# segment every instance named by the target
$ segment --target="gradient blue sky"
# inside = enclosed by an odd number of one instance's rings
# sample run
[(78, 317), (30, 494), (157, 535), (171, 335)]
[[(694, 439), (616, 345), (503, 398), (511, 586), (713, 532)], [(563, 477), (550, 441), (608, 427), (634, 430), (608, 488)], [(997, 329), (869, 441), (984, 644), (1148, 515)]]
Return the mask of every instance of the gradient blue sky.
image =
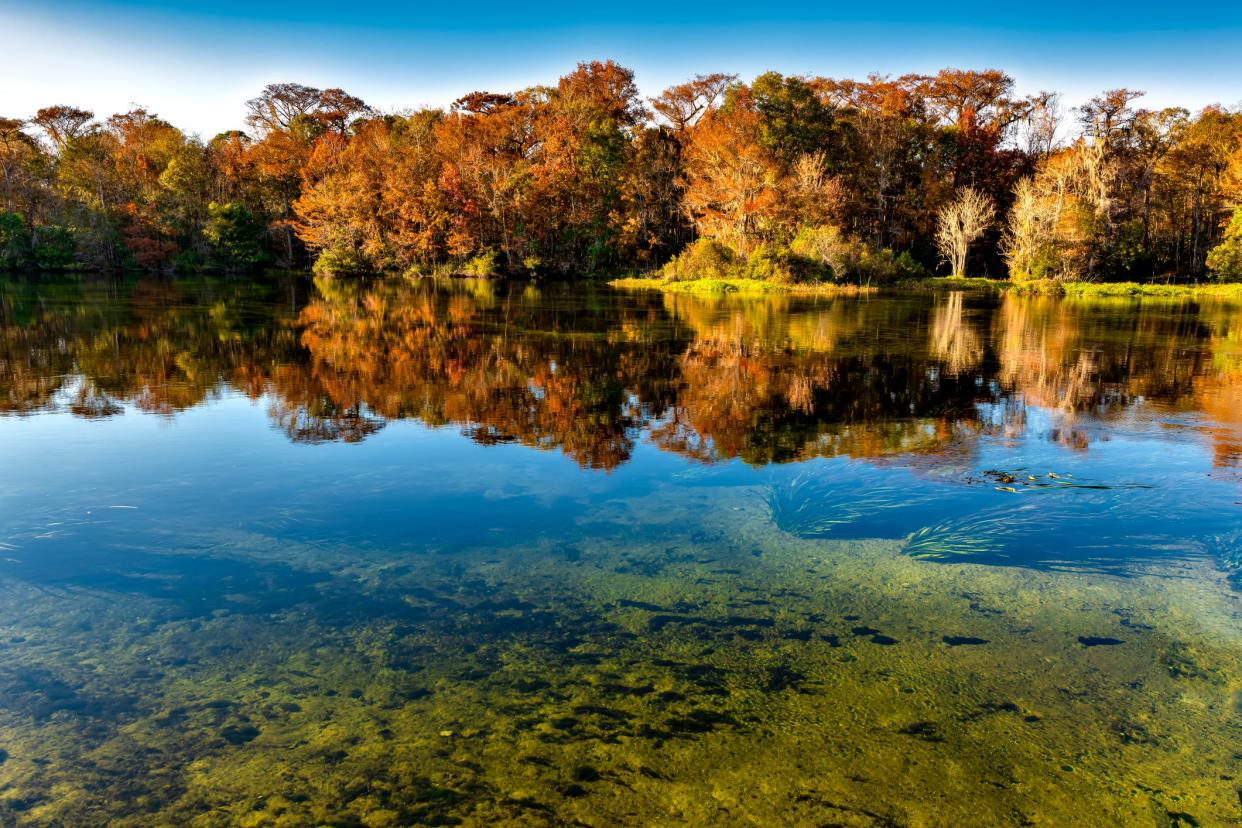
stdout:
[(141, 103), (177, 125), (205, 136), (241, 125), (243, 102), (271, 81), (342, 87), (384, 110), (443, 104), (472, 89), (506, 90), (553, 81), (580, 60), (610, 57), (635, 70), (641, 90), (648, 95), (698, 72), (729, 71), (749, 78), (764, 70), (852, 77), (932, 71), (945, 66), (1005, 69), (1017, 79), (1019, 91), (1058, 90), (1072, 106), (1106, 88), (1122, 86), (1147, 90), (1146, 106), (1242, 104), (1242, 2), (1153, 3), (1146, 0), (1052, 0), (1040, 3), (951, 2), (771, 3), (700, 2), (546, 3), (535, 4), (351, 2), (115, 0), (111, 2), (0, 0), (0, 114), (24, 116), (49, 103), (77, 104), (105, 115)]

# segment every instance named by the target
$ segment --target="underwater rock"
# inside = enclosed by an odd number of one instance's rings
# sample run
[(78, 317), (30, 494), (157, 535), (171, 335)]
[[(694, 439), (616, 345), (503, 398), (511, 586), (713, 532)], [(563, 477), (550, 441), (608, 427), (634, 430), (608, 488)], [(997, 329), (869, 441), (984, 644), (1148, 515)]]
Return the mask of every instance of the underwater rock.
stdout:
[(764, 689), (769, 692), (777, 692), (787, 689), (798, 690), (806, 677), (804, 673), (793, 669), (785, 665), (768, 668)]
[(1242, 530), (1231, 532), (1211, 535), (1201, 539), (1200, 544), (1204, 551), (1216, 560), (1218, 564), (1225, 574), (1228, 582), (1235, 590), (1242, 591)]
[(233, 726), (224, 728), (221, 732), (221, 736), (231, 745), (236, 746), (240, 746), (252, 741), (260, 735), (260, 731), (256, 727), (249, 725), (237, 727)]
[(927, 742), (943, 742), (944, 740), (940, 732), (939, 727), (935, 722), (927, 721), (919, 721), (897, 731), (900, 734), (914, 737)]
[(583, 765), (574, 769), (573, 774), (573, 778), (575, 782), (594, 782), (598, 781), (602, 778), (600, 773), (594, 768), (587, 765)]
[(670, 718), (667, 722), (668, 727), (676, 733), (706, 733), (714, 730), (721, 725), (737, 725), (737, 721), (731, 715), (710, 710), (698, 709), (689, 712), (686, 716)]

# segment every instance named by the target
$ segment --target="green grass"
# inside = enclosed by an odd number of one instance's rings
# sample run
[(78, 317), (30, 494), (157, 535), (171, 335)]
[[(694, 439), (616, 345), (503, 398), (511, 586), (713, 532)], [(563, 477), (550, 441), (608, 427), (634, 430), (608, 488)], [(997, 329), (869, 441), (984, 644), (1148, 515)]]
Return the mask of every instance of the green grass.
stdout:
[(895, 285), (903, 289), (930, 290), (948, 289), (952, 290), (977, 289), (1004, 290), (1012, 284), (1007, 280), (995, 279), (983, 277), (966, 277), (958, 276), (938, 277), (931, 276), (923, 278), (904, 280)]
[[(1126, 282), (1066, 282), (1039, 280), (1017, 282), (980, 277), (929, 277), (902, 281), (893, 287), (906, 290), (959, 290), (966, 289), (1002, 291), (1033, 295), (1052, 295), (1076, 298), (1213, 298), (1242, 302), (1242, 283), (1209, 283), (1175, 284)], [(706, 295), (740, 294), (745, 295), (783, 294), (816, 295), (853, 295), (878, 292), (881, 288), (835, 283), (811, 284), (782, 284), (758, 279), (736, 278), (720, 278), (674, 281), (653, 277), (633, 277), (611, 280), (609, 285), (620, 288)]]
[(672, 281), (659, 278), (623, 278), (610, 281), (609, 286), (626, 289), (658, 290), (663, 292), (714, 295), (728, 294), (757, 295), (780, 293), (788, 293), (804, 295), (851, 295), (874, 292), (876, 288), (828, 283), (822, 284), (783, 284), (756, 279), (739, 278), (703, 279), (680, 281)]
[(1217, 283), (1175, 284), (1124, 282), (1059, 282), (1039, 280), (1012, 284), (1008, 289), (1020, 293), (1047, 295), (1059, 295), (1078, 298), (1144, 297), (1169, 298), (1217, 298), (1235, 300), (1242, 300), (1242, 284), (1236, 283), (1223, 284)]

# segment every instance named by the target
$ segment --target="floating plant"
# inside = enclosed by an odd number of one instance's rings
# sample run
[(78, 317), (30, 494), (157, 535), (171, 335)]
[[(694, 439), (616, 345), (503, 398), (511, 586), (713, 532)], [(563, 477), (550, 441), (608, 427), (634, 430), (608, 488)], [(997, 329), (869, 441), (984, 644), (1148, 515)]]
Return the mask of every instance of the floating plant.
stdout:
[(1103, 490), (1148, 489), (1155, 488), (1149, 484), (1127, 482), (1108, 484), (1083, 478), (1079, 478), (1070, 473), (1042, 472), (1032, 472), (1024, 468), (1009, 470), (987, 469), (978, 477), (967, 477), (968, 483), (989, 483), (997, 490), (1017, 493), (1071, 489)]

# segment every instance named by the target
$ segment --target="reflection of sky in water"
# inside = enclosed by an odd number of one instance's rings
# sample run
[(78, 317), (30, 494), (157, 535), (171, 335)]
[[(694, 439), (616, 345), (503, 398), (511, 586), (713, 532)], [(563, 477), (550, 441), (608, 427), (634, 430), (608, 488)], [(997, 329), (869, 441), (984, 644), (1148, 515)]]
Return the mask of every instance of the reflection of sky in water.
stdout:
[[(464, 438), (456, 426), (429, 428), (415, 421), (394, 421), (361, 443), (296, 444), (268, 425), (267, 402), (225, 392), (216, 400), (167, 418), (137, 412), (96, 420), (44, 415), (5, 420), (5, 462), (0, 474), (9, 564), (33, 573), (45, 555), (48, 578), (78, 554), (106, 559), (120, 550), (191, 548), (223, 527), (299, 542), (331, 543), (377, 554), (486, 545), (507, 546), (542, 537), (550, 541), (584, 532), (615, 502), (656, 494), (673, 500), (682, 486), (771, 486), (778, 524), (799, 536), (833, 538), (903, 538), (931, 526), (946, 535), (918, 545), (931, 558), (1039, 565), (1083, 563), (1088, 567), (1123, 572), (1126, 561), (1170, 560), (1202, 553), (1201, 538), (1224, 534), (1235, 527), (1237, 488), (1231, 481), (1213, 478), (1209, 442), (1196, 429), (1172, 429), (1140, 412), (1108, 424), (1028, 405), (1022, 430), (986, 432), (972, 441), (966, 454), (916, 458), (832, 459), (754, 468), (736, 460), (706, 466), (659, 449), (641, 437), (629, 462), (607, 473), (582, 469), (564, 454), (507, 443), (483, 446)], [(1089, 448), (1076, 451), (1056, 438), (1071, 428), (1091, 432)], [(981, 407), (983, 423), (999, 419), (996, 406)], [(961, 543), (965, 535), (991, 535), (989, 543)]]

